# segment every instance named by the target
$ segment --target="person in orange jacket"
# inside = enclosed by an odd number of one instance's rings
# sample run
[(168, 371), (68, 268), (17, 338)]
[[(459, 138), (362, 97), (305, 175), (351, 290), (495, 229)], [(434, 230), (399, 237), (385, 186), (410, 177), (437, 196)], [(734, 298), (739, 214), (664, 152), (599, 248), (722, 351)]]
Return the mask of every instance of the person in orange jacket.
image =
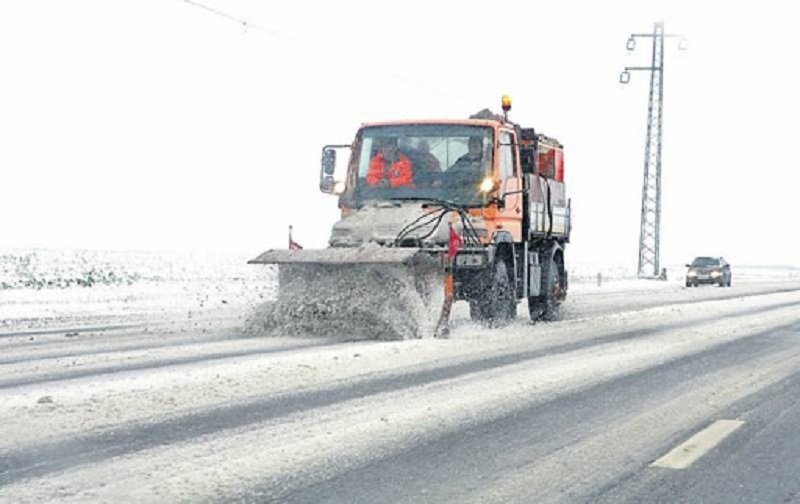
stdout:
[(368, 185), (381, 188), (393, 188), (403, 186), (412, 186), (413, 172), (412, 167), (412, 163), (409, 158), (399, 151), (396, 138), (387, 138), (384, 139), (378, 152), (370, 161), (369, 168), (366, 177), (366, 181)]

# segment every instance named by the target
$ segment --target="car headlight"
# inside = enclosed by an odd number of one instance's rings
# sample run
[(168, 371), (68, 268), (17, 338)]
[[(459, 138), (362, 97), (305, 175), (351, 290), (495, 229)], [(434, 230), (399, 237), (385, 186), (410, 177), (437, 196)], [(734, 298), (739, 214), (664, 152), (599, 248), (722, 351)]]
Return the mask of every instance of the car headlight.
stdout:
[(697, 276), (697, 272), (694, 270), (689, 270), (686, 276), (693, 277)]
[(722, 273), (718, 271), (714, 271), (712, 272), (711, 273), (711, 277), (715, 278), (720, 277)]

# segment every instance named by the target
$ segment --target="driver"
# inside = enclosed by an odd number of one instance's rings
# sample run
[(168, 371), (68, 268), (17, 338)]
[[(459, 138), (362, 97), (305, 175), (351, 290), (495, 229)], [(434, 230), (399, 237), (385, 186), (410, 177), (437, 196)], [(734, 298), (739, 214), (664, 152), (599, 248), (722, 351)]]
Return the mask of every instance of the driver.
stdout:
[(376, 154), (370, 161), (369, 168), (366, 177), (366, 183), (370, 186), (381, 188), (394, 188), (404, 186), (411, 186), (413, 177), (412, 164), (408, 157), (398, 150), (397, 138), (393, 137), (388, 137), (381, 141), (379, 150)]
[(459, 158), (447, 171), (448, 176), (456, 180), (465, 181), (475, 181), (479, 179), (483, 173), (483, 141), (481, 137), (469, 137), (468, 144), (468, 152)]

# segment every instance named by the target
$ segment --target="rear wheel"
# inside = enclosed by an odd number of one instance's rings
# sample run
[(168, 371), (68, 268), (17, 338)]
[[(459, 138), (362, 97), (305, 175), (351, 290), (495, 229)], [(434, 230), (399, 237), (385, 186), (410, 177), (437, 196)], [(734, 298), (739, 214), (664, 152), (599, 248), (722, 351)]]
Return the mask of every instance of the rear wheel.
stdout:
[(559, 275), (558, 264), (553, 257), (544, 264), (542, 275), (541, 296), (529, 297), (529, 311), (531, 320), (534, 321), (542, 320), (547, 321), (556, 321), (560, 319), (560, 305), (562, 297)]
[(470, 319), (474, 321), (483, 321), (484, 319), (483, 313), (481, 309), (481, 303), (479, 299), (470, 299), (469, 302), (469, 309)]

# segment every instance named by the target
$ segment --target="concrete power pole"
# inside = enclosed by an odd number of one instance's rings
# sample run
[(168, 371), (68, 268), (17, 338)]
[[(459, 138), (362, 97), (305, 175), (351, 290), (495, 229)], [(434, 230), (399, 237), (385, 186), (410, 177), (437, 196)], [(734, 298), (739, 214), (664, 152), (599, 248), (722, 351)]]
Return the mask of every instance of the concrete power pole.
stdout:
[(650, 38), (652, 42), (652, 54), (651, 65), (647, 67), (626, 67), (620, 75), (620, 83), (627, 84), (630, 80), (630, 71), (650, 71), (650, 85), (648, 105), (647, 134), (645, 148), (644, 173), (642, 192), (638, 269), (638, 278), (657, 278), (660, 273), (660, 259), (661, 179), (662, 122), (663, 100), (664, 40), (667, 37), (681, 37), (679, 49), (686, 50), (686, 40), (681, 35), (664, 34), (664, 23), (654, 23), (653, 33), (635, 33), (630, 35), (625, 47), (630, 51), (635, 50), (637, 38)]

